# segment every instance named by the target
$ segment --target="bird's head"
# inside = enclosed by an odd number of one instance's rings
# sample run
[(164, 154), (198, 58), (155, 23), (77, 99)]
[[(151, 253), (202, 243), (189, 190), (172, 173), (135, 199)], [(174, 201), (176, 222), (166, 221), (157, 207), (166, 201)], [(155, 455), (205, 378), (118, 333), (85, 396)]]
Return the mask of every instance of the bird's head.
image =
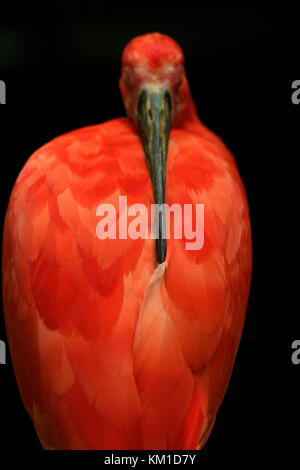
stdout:
[(172, 124), (178, 122), (186, 106), (189, 96), (189, 89), (184, 66), (184, 55), (179, 45), (171, 37), (158, 33), (152, 33), (134, 38), (124, 49), (122, 60), (122, 72), (120, 82), (120, 88), (126, 110), (128, 115), (134, 123), (138, 124), (139, 102), (146, 100), (151, 94), (160, 96), (160, 99), (168, 101), (172, 116), (171, 115)]
[[(179, 122), (187, 109), (190, 96), (184, 66), (184, 58), (181, 48), (171, 37), (158, 33), (152, 33), (137, 37), (130, 42), (124, 50), (122, 60), (122, 71), (119, 84), (127, 114), (136, 126), (142, 142), (153, 186), (155, 203), (161, 206), (164, 202), (166, 177), (166, 163), (169, 135), (172, 126)], [(164, 214), (162, 213), (159, 224), (159, 236), (156, 249), (158, 263), (165, 259), (166, 245), (162, 235), (164, 228)]]

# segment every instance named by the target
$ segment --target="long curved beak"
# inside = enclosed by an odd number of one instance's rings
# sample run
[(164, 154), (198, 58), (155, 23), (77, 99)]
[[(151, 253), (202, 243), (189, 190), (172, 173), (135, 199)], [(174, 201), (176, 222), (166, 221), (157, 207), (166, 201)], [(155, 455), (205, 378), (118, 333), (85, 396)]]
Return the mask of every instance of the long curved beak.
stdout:
[(156, 256), (158, 263), (163, 263), (166, 257), (165, 220), (164, 202), (165, 198), (166, 172), (166, 164), (169, 136), (172, 123), (172, 102), (170, 93), (165, 87), (149, 85), (141, 90), (138, 98), (137, 109), (137, 123), (138, 129), (143, 146), (150, 175), (153, 187), (155, 204), (156, 204), (156, 232), (158, 235), (156, 241)]

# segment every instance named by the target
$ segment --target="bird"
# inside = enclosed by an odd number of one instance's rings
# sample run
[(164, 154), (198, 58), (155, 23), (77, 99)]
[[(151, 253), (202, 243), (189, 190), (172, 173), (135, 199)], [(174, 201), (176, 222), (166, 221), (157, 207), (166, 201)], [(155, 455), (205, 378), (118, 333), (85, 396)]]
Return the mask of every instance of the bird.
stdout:
[[(43, 448), (47, 450), (202, 450), (212, 430), (231, 377), (243, 330), (251, 282), (252, 262), (251, 228), (247, 196), (234, 156), (222, 140), (205, 126), (200, 119), (189, 88), (183, 51), (177, 42), (167, 35), (155, 32), (135, 37), (124, 47), (119, 85), (127, 116), (77, 129), (55, 138), (34, 152), (26, 162), (13, 187), (4, 221), (2, 256), (2, 286), (5, 324), (10, 354), (21, 398)], [(142, 238), (136, 226), (136, 237), (99, 235), (100, 208), (115, 207), (115, 217), (106, 221), (107, 230), (120, 225), (125, 212), (131, 222), (135, 220), (129, 209), (138, 205), (150, 212), (154, 206), (156, 235), (149, 231)], [(171, 217), (167, 234), (167, 208), (190, 207), (194, 225), (197, 207), (203, 208), (203, 219), (196, 230), (204, 232), (201, 247), (186, 248), (192, 237), (183, 230), (182, 237), (175, 237), (175, 227), (184, 229), (184, 222)], [(126, 200), (125, 210), (119, 207), (120, 196)]]

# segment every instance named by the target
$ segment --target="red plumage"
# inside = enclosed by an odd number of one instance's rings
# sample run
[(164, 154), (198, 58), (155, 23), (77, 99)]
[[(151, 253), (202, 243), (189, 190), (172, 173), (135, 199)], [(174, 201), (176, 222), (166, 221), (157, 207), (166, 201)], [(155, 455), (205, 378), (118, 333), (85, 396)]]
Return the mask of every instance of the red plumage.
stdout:
[[(243, 328), (251, 277), (251, 233), (246, 195), (233, 157), (222, 142), (198, 120), (185, 77), (178, 90), (181, 108), (170, 133), (166, 172), (166, 204), (205, 204), (204, 246), (201, 250), (186, 251), (186, 239), (168, 239), (166, 261), (158, 266), (155, 256), (155, 239), (99, 240), (96, 235), (96, 207), (103, 202), (117, 205), (118, 195), (127, 195), (128, 204), (140, 203), (149, 208), (155, 200), (143, 149), (135, 124), (126, 117), (77, 130), (57, 138), (45, 145), (31, 156), (18, 177), (11, 196), (5, 220), (3, 243), (3, 299), (8, 340), (16, 376), (22, 399), (44, 447), (59, 449), (194, 449), (203, 445), (208, 436), (229, 381)], [(135, 39), (124, 52), (123, 67), (145, 64), (156, 74), (166, 65), (180, 65), (183, 60), (179, 46), (171, 39), (157, 33)], [(130, 101), (122, 75), (121, 88), (124, 100)]]

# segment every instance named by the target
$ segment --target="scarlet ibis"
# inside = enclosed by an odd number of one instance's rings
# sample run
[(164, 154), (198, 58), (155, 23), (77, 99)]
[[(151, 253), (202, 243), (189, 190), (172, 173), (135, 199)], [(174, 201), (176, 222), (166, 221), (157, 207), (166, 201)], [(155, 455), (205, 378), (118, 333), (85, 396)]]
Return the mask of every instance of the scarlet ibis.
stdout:
[[(223, 142), (200, 122), (189, 89), (182, 50), (176, 42), (165, 34), (153, 33), (134, 38), (123, 52), (120, 89), (128, 116), (66, 133), (44, 145), (29, 158), (17, 179), (11, 195), (5, 221), (3, 241), (3, 297), (7, 335), (16, 378), (24, 405), (32, 420), (44, 449), (201, 449), (208, 437), (229, 382), (242, 333), (249, 291), (252, 263), (252, 250), (248, 203), (234, 158)], [(124, 213), (118, 209), (119, 196), (126, 197), (128, 216), (130, 206), (138, 204), (150, 210), (154, 203), (161, 209), (156, 220), (159, 237), (99, 237), (96, 232), (99, 204), (109, 204), (116, 208), (117, 219), (106, 224), (120, 224)], [(204, 206), (204, 244), (198, 249), (185, 249), (190, 236), (175, 237), (175, 217), (171, 220), (169, 239), (164, 231), (166, 220), (166, 208), (174, 204), (191, 206), (193, 216), (197, 204)]]

